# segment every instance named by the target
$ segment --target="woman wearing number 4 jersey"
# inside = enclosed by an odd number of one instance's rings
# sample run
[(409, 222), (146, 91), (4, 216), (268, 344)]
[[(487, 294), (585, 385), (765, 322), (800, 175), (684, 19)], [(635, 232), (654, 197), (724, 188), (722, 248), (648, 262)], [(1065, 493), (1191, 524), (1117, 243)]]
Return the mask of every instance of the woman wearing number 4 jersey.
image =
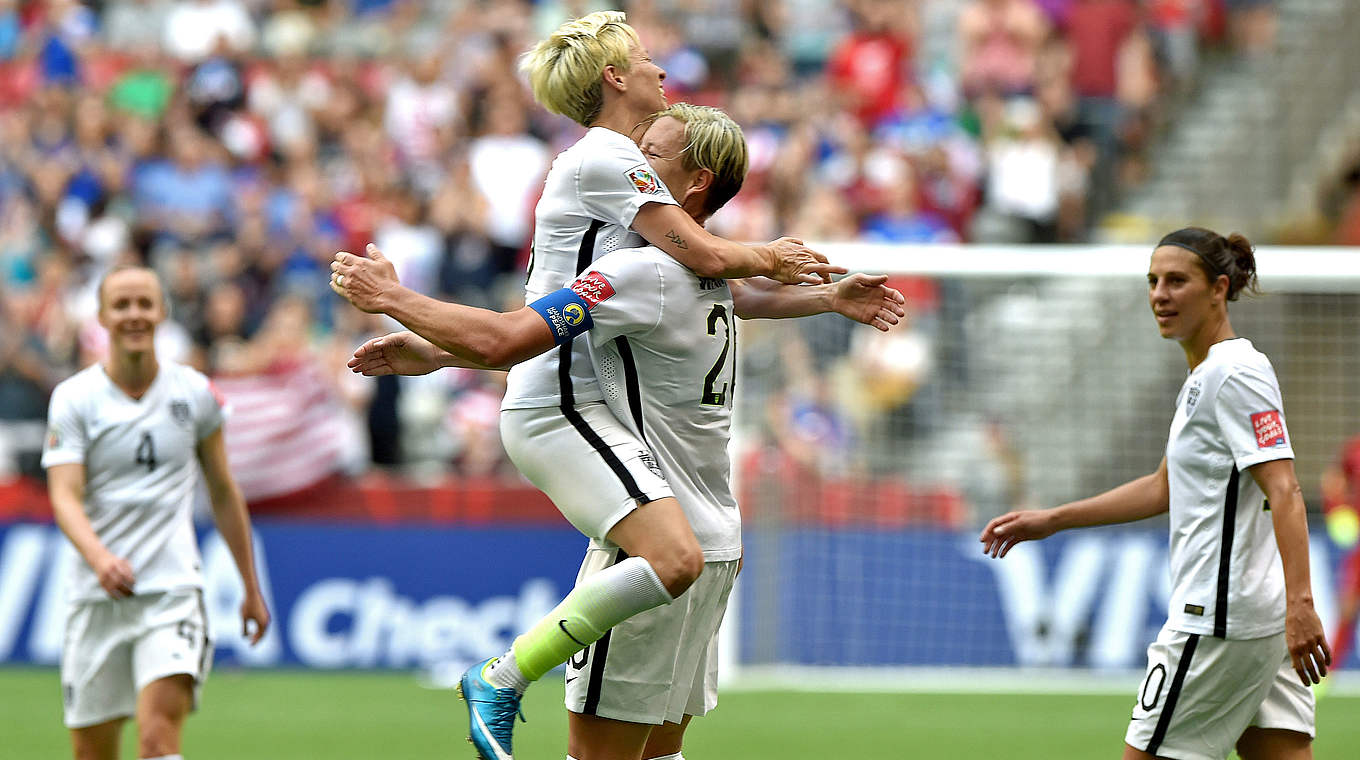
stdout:
[(182, 723), (194, 707), (213, 652), (202, 597), (201, 563), (192, 524), (192, 505), (200, 468), (205, 477), (217, 526), (232, 554), (243, 582), (242, 632), (257, 644), (271, 621), (255, 573), (248, 515), (242, 498), (229, 473), (221, 429), (222, 409), (206, 378), (191, 368), (156, 361), (154, 335), (165, 314), (163, 292), (151, 269), (124, 267), (111, 270), (99, 287), (99, 319), (110, 335), (110, 357), (64, 380), (53, 392), (49, 412), (49, 431), (43, 455), (55, 521), (79, 553), (69, 573), (68, 612), (60, 669), (66, 716), (76, 760), (111, 760), (117, 757), (122, 724), (135, 714), (139, 736), (139, 757), (179, 760)]
[[(741, 555), (739, 515), (729, 485), (727, 442), (735, 374), (734, 317), (788, 317), (833, 311), (886, 331), (902, 314), (902, 297), (879, 276), (852, 275), (831, 286), (793, 287), (702, 277), (653, 246), (609, 253), (574, 281), (515, 312), (501, 314), (425, 300), (421, 307), (401, 291), (378, 251), (364, 265), (340, 264), (332, 286), (364, 310), (391, 303), (389, 312), (424, 337), (399, 332), (362, 345), (349, 365), (363, 374), (422, 374), (444, 366), (503, 366), (573, 342), (589, 342), (591, 363), (608, 401), (580, 414), (622, 442), (637, 464), (623, 470), (666, 493), (636, 507), (627, 495), (601, 500), (620, 478), (602, 465), (579, 462), (580, 433), (534, 410), (506, 410), (504, 416), (528, 415), (524, 423), (504, 426), (507, 449), (520, 467), (592, 541), (576, 587), (566, 600), (517, 639), (498, 664), (515, 663), (524, 681), (496, 684), (509, 668), (473, 668), (463, 679), (473, 739), (482, 758), (511, 758), (511, 731), (523, 689), (539, 675), (568, 660), (569, 751), (575, 759), (678, 758), (689, 717), (704, 714), (715, 705), (715, 635)], [(663, 112), (642, 138), (658, 175), (697, 221), (704, 220), (739, 189), (748, 162), (740, 128), (718, 110), (678, 104)], [(598, 533), (599, 515), (622, 504), (637, 518), (658, 507), (678, 512), (684, 529), (653, 537), (698, 555), (697, 579), (675, 594), (645, 575), (646, 569), (617, 528)], [(647, 605), (626, 601), (629, 590), (644, 594)]]
[(1126, 737), (1125, 760), (1156, 757), (1201, 760), (1223, 760), (1235, 749), (1244, 760), (1293, 760), (1311, 757), (1315, 703), (1308, 684), (1319, 683), (1332, 659), (1311, 595), (1307, 527), (1276, 375), (1268, 359), (1231, 329), (1226, 306), (1244, 289), (1255, 290), (1256, 270), (1253, 248), (1241, 234), (1225, 238), (1207, 229), (1187, 228), (1165, 235), (1153, 252), (1148, 273), (1149, 302), (1162, 337), (1178, 340), (1191, 368), (1179, 394), (1164, 458), (1157, 471), (1097, 496), (1046, 510), (1012, 512), (990, 521), (981, 534), (985, 552), (1000, 558), (1020, 541), (1041, 539), (1063, 529), (1131, 521), (1169, 512), (1172, 591), (1167, 623), (1148, 649), (1148, 670), (1137, 696)]

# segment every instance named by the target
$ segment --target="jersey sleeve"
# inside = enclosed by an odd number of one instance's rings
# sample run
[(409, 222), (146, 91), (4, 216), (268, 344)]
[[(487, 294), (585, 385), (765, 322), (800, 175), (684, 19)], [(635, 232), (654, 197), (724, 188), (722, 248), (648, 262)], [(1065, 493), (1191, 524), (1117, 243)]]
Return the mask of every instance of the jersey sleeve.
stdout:
[(221, 427), (224, 419), (224, 403), (216, 389), (208, 378), (200, 374), (195, 373), (195, 404), (197, 411), (195, 422), (195, 432), (196, 440), (203, 440)]
[(1220, 430), (1228, 444), (1240, 472), (1262, 462), (1282, 459), (1293, 459), (1294, 455), (1284, 415), (1280, 391), (1274, 376), (1247, 371), (1237, 371), (1227, 377), (1218, 390), (1215, 406), (1215, 413)]
[(639, 152), (630, 153), (620, 150), (611, 150), (588, 156), (583, 162), (577, 175), (577, 194), (588, 216), (629, 228), (638, 212), (646, 203), (659, 203), (676, 205), (676, 201)]
[(49, 405), (47, 430), (42, 453), (41, 463), (44, 468), (65, 464), (84, 463), (88, 441), (86, 427), (69, 385), (61, 384), (53, 391)]
[(636, 249), (623, 249), (609, 254), (598, 260), (592, 269), (577, 278), (570, 287), (589, 304), (593, 325), (590, 331), (590, 339), (593, 345), (601, 345), (618, 336), (648, 332), (660, 324), (663, 315), (662, 280), (661, 269), (649, 256), (637, 255)]

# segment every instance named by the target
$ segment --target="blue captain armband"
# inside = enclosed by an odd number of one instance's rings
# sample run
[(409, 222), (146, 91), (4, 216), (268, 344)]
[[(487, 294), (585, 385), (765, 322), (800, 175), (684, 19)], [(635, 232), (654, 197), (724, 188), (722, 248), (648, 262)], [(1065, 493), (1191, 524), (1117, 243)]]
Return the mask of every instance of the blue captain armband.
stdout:
[(589, 330), (593, 325), (587, 302), (570, 288), (563, 288), (534, 301), (529, 306), (543, 318), (553, 332), (555, 342), (560, 345), (570, 342), (573, 338)]

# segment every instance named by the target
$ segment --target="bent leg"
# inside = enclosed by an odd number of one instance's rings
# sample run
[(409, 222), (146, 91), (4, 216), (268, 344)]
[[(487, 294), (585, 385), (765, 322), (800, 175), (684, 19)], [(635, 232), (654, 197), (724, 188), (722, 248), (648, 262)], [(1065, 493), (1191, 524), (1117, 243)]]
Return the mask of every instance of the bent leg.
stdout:
[(1292, 730), (1263, 728), (1252, 726), (1245, 730), (1236, 745), (1237, 752), (1243, 760), (1309, 760), (1313, 757), (1312, 748), (1312, 738), (1306, 734)]
[(568, 754), (576, 760), (640, 760), (651, 732), (658, 727), (651, 724), (633, 723), (577, 713), (568, 712)]
[(122, 727), (127, 718), (117, 718), (91, 726), (70, 729), (74, 760), (117, 760), (119, 752), (119, 742)]
[(672, 597), (677, 597), (690, 587), (702, 572), (704, 564), (703, 553), (682, 507), (674, 497), (667, 497), (644, 504), (621, 519), (607, 534), (608, 540), (618, 545), (631, 556), (645, 558)]
[(155, 680), (142, 689), (138, 697), (137, 716), (139, 739), (139, 758), (156, 758), (180, 754), (182, 727), (187, 716), (192, 709), (194, 681), (188, 674), (178, 674)]

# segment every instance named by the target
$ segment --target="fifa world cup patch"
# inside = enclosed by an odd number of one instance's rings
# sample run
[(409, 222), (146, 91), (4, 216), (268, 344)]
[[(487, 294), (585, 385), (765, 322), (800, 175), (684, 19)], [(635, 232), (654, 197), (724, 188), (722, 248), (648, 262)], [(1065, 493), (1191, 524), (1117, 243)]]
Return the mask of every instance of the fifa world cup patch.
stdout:
[(1251, 415), (1252, 426), (1255, 433), (1258, 448), (1264, 449), (1284, 445), (1286, 441), (1282, 417), (1278, 409), (1264, 412), (1256, 413)]
[(651, 168), (646, 163), (635, 167), (625, 172), (625, 176), (630, 180), (638, 192), (649, 194), (659, 194), (661, 190), (660, 184)]
[(571, 285), (571, 289), (587, 303), (588, 307), (592, 309), (601, 302), (615, 295), (616, 291), (604, 275), (597, 271), (592, 271), (580, 277)]
[(62, 443), (62, 438), (60, 432), (54, 428), (49, 428), (46, 440), (46, 447), (50, 450), (60, 448)]

